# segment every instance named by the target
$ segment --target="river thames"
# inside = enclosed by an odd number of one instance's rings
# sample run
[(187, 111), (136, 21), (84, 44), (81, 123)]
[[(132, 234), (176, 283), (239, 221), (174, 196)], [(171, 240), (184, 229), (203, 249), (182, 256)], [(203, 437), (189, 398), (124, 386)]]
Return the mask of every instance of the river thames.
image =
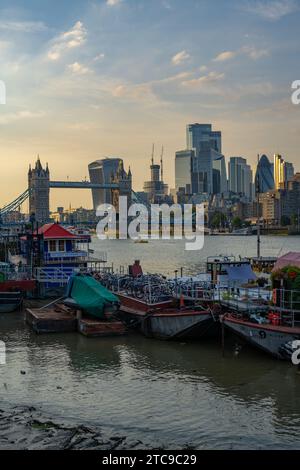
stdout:
[[(164, 342), (145, 338), (137, 334), (119, 338), (89, 339), (74, 333), (59, 335), (35, 335), (24, 323), (22, 313), (0, 314), (0, 339), (7, 344), (7, 365), (0, 365), (0, 410), (10, 410), (17, 406), (33, 406), (44, 416), (55, 421), (98, 427), (104, 435), (124, 437), (127, 447), (178, 449), (184, 448), (205, 449), (300, 449), (300, 376), (291, 364), (275, 360), (253, 349), (244, 347), (237, 356), (232, 341), (226, 342), (225, 357), (222, 357), (221, 346), (218, 340), (186, 343)], [(219, 254), (255, 255), (256, 237), (206, 237), (204, 250), (197, 252), (185, 252), (183, 242), (165, 241), (136, 244), (131, 241), (94, 241), (93, 249), (108, 252), (108, 260), (116, 267), (129, 265), (134, 259), (140, 259), (145, 271), (156, 272), (172, 275), (175, 269), (183, 267), (186, 272), (195, 273), (207, 256)], [(279, 255), (289, 251), (299, 251), (299, 237), (262, 237), (262, 252), (264, 256)]]

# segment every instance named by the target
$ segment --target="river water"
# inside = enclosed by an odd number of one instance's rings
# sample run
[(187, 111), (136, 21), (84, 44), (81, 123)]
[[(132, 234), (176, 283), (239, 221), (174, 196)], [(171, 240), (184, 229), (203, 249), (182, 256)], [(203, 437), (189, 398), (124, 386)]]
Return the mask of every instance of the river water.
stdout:
[[(231, 341), (226, 342), (225, 358), (221, 356), (221, 347), (218, 341), (183, 343), (172, 343), (146, 339), (136, 333), (120, 338), (89, 339), (77, 334), (35, 336), (25, 324), (21, 313), (0, 314), (0, 338), (7, 344), (7, 365), (0, 365), (0, 408), (8, 408), (17, 405), (33, 405), (53, 420), (63, 419), (77, 423), (99, 426), (107, 433), (123, 435), (143, 443), (143, 448), (158, 448), (179, 449), (188, 446), (201, 449), (300, 449), (300, 376), (290, 364), (276, 360), (245, 346), (237, 356)], [(140, 259), (146, 270), (168, 274), (181, 267), (193, 272), (197, 272), (197, 267), (209, 254), (232, 253), (246, 255), (255, 255), (255, 237), (208, 237), (203, 252), (185, 252), (178, 242), (160, 242), (136, 245), (132, 242), (94, 242), (94, 249), (107, 252), (115, 266), (128, 264), (134, 259)], [(292, 250), (299, 250), (299, 238), (277, 237), (263, 237), (262, 250), (264, 255), (277, 255)]]

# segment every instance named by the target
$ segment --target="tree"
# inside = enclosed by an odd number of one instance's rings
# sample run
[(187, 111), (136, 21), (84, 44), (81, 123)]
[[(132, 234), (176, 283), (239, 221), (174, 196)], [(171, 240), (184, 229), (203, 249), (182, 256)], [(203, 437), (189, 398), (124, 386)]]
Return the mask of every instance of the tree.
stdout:
[(233, 218), (232, 222), (232, 226), (234, 229), (238, 229), (242, 227), (243, 224), (241, 219), (239, 219), (241, 218), (237, 216)]
[(224, 228), (227, 222), (227, 220), (226, 215), (221, 212), (215, 212), (212, 217), (211, 222), (210, 224), (212, 228), (220, 228), (220, 227)]

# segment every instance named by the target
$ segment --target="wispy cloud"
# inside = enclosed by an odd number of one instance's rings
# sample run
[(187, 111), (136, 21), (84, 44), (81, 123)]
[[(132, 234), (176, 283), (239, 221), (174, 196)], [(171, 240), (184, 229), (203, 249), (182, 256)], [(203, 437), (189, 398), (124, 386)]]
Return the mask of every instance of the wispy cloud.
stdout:
[(103, 53), (101, 53), (97, 55), (93, 58), (94, 63), (95, 62), (100, 61), (104, 59), (105, 58), (105, 54)]
[(213, 60), (216, 62), (222, 62), (227, 61), (236, 57), (237, 53), (238, 52), (232, 51), (225, 51), (221, 53)]
[(87, 67), (77, 62), (71, 63), (73, 64), (68, 65), (68, 68), (72, 73), (80, 75), (84, 75), (92, 71)]
[(107, 0), (106, 3), (109, 6), (115, 6), (120, 4), (123, 0)]
[(214, 84), (224, 79), (226, 74), (222, 73), (211, 72), (207, 74), (200, 76), (200, 77), (189, 80), (184, 80), (182, 83), (183, 86), (188, 88), (195, 89), (202, 89), (206, 87)]
[(271, 21), (275, 21), (279, 20), (283, 17), (299, 10), (300, 8), (299, 2), (296, 0), (259, 0), (255, 1), (248, 1), (241, 6), (247, 12), (254, 14)]
[(44, 116), (44, 112), (33, 112), (25, 110), (24, 111), (20, 111), (15, 113), (8, 113), (0, 116), (0, 124), (3, 125), (12, 123), (20, 120), (38, 118)]
[(268, 56), (270, 53), (268, 49), (263, 49), (265, 48), (259, 49), (258, 49), (254, 47), (248, 47), (248, 46), (241, 49), (241, 53), (243, 53), (253, 60), (257, 60), (264, 57)]
[(179, 52), (172, 57), (172, 61), (173, 65), (180, 65), (185, 62), (189, 59), (190, 59), (190, 55), (184, 50)]
[(36, 22), (32, 21), (6, 21), (2, 20), (1, 22), (0, 20), (0, 30), (6, 30), (16, 32), (32, 33), (39, 32), (47, 31), (49, 29), (48, 28), (43, 22), (39, 21)]
[(86, 40), (87, 32), (83, 25), (82, 21), (77, 21), (74, 26), (70, 30), (63, 33), (56, 39), (55, 38), (54, 43), (48, 53), (48, 58), (54, 61), (60, 59), (63, 53), (68, 50), (79, 47), (84, 44)]
[(246, 46), (236, 51), (226, 51), (222, 52), (216, 56), (213, 60), (215, 62), (225, 62), (233, 59), (237, 57), (237, 56), (241, 56), (244, 55), (254, 60), (256, 60), (264, 57), (269, 55), (269, 51), (266, 49), (259, 49), (253, 46)]

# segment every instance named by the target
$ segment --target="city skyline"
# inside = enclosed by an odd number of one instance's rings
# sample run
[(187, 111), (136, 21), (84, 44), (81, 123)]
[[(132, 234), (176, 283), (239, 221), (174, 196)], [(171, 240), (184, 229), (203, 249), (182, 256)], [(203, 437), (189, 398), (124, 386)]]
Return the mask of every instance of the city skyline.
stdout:
[[(164, 171), (166, 183), (174, 187), (174, 154), (184, 143), (186, 123), (212, 122), (215, 129), (222, 129), (223, 153), (228, 160), (231, 155), (242, 155), (254, 168), (257, 153), (269, 155), (280, 154), (297, 168), (299, 143), (299, 108), (291, 103), (291, 83), (298, 78), (298, 56), (300, 47), (297, 38), (300, 2), (289, 0), (239, 2), (230, 0), (216, 9), (209, 1), (179, 0), (155, 0), (150, 4), (142, 0), (98, 1), (64, 1), (54, 9), (50, 1), (42, 2), (17, 0), (12, 8), (9, 1), (2, 0), (0, 25), (1, 77), (7, 88), (7, 104), (0, 107), (2, 165), (1, 180), (1, 206), (12, 200), (27, 187), (27, 168), (39, 152), (42, 162), (48, 162), (55, 180), (85, 179), (88, 164), (107, 155), (120, 157), (132, 168), (134, 188), (140, 189), (147, 178), (144, 171), (149, 166), (152, 142), (165, 146)], [(83, 191), (71, 192), (58, 190), (51, 197), (51, 208), (58, 206), (92, 206), (91, 194)]]

